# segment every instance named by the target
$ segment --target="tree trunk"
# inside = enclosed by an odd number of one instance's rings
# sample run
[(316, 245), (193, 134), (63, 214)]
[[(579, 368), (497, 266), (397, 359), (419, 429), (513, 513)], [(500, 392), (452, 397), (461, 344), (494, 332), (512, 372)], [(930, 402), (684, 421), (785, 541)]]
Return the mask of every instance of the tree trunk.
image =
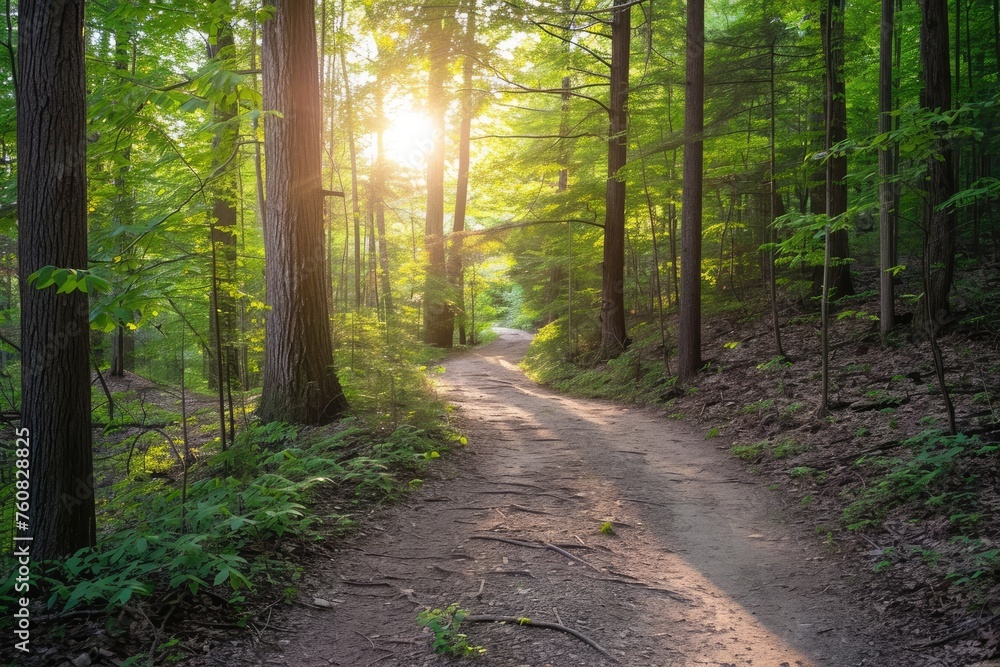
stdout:
[(386, 232), (385, 207), (385, 184), (386, 166), (384, 160), (384, 141), (382, 99), (382, 84), (380, 80), (376, 83), (377, 93), (377, 111), (378, 125), (376, 146), (377, 150), (373, 182), (373, 194), (378, 240), (378, 248), (379, 264), (382, 292), (382, 300), (385, 320), (388, 325), (393, 309), (390, 270)]
[[(237, 237), (235, 232), (237, 221), (235, 171), (230, 167), (225, 167), (225, 174), (212, 185), (213, 202), (210, 217), (210, 238), (216, 254), (215, 268), (210, 296), (210, 339), (215, 342), (209, 367), (209, 387), (219, 388), (219, 377), (239, 377), (238, 354), (231, 340), (237, 319), (237, 305), (229, 290), (221, 286), (223, 282), (230, 282), (237, 255)], [(219, 129), (213, 141), (214, 162), (216, 166), (225, 164), (234, 149), (238, 134), (238, 127), (231, 123), (237, 114), (236, 104), (220, 104), (215, 107), (213, 117)], [(227, 59), (233, 57), (234, 41), (231, 25), (224, 25), (218, 30), (216, 44), (208, 45), (207, 54), (210, 59)]]
[[(777, 243), (776, 219), (785, 213), (783, 203), (778, 193), (777, 182), (776, 157), (776, 108), (775, 85), (775, 41), (771, 41), (769, 52), (769, 99), (770, 103), (769, 154), (770, 172), (769, 213), (768, 238), (771, 244)], [(773, 245), (767, 256), (767, 279), (776, 357), (780, 358), (785, 356), (782, 343), (777, 300), (777, 284), (775, 256)]]
[[(894, 192), (897, 186), (889, 180), (895, 175), (894, 152), (888, 147), (882, 147), (878, 153), (880, 183), (879, 187), (880, 205), (879, 231), (880, 253), (880, 332), (883, 340), (895, 326), (894, 302), (894, 278), (890, 269), (896, 265), (895, 246), (896, 213)], [(882, 0), (882, 7), (880, 39), (880, 57), (878, 101), (879, 105), (878, 133), (884, 134), (892, 130), (893, 123), (891, 114), (893, 103), (893, 60), (894, 14), (895, 0)]]
[(18, 532), (32, 537), (31, 558), (40, 561), (68, 555), (96, 543), (92, 450), (88, 295), (80, 290), (58, 295), (54, 286), (39, 290), (27, 281), (28, 276), (44, 266), (87, 269), (86, 107), (84, 69), (84, 0), (21, 0), (19, 7), (19, 31), (17, 111), (19, 259), (22, 357), (22, 399), (19, 435), (30, 439), (30, 506), (28, 526), (18, 526)]
[(428, 75), (428, 108), (433, 130), (432, 145), (427, 158), (427, 198), (424, 242), (428, 260), (424, 299), (424, 340), (427, 344), (443, 348), (452, 348), (454, 319), (448, 296), (450, 292), (447, 276), (443, 224), (444, 218), (445, 118), (448, 102), (445, 91), (445, 82), (448, 76), (448, 49), (446, 31), (444, 26), (446, 9), (442, 7), (428, 6), (428, 40), (430, 65)]
[[(628, 344), (625, 323), (624, 300), (624, 252), (626, 187), (623, 175), (618, 172), (625, 166), (627, 157), (627, 110), (629, 75), (630, 29), (630, 5), (613, 10), (612, 23), (612, 51), (610, 77), (608, 164), (608, 176), (606, 186), (606, 211), (604, 233), (602, 302), (600, 318), (601, 330), (601, 353), (603, 358), (612, 358), (621, 353)], [(624, 0), (615, 0), (615, 7), (629, 4)]]
[(678, 372), (682, 380), (692, 379), (701, 365), (701, 248), (703, 157), (704, 99), (704, 0), (687, 0), (687, 53), (686, 76), (682, 213), (681, 283), (678, 352)]
[(357, 153), (353, 121), (354, 113), (352, 95), (346, 61), (345, 49), (341, 45), (340, 52), (340, 59), (344, 82), (346, 126), (347, 130), (351, 172), (351, 192), (354, 245), (354, 274), (355, 296), (355, 308), (359, 309), (362, 303), (361, 280), (361, 238), (360, 223), (361, 217), (358, 184)]
[[(824, 111), (829, 117), (832, 132), (831, 139), (834, 146), (847, 138), (846, 85), (844, 75), (844, 0), (836, 0), (822, 18), (824, 52), (826, 56), (826, 77), (832, 87), (832, 96), (828, 96)], [(831, 264), (828, 270), (830, 274), (828, 282), (833, 298), (839, 298), (855, 294), (849, 264), (844, 263), (850, 256), (848, 231), (844, 229), (831, 230), (830, 239)], [(829, 159), (830, 167), (825, 173), (830, 182), (825, 189), (830, 200), (824, 209), (831, 218), (843, 215), (847, 210), (847, 155), (837, 155)], [(823, 267), (816, 267), (813, 276), (813, 290), (816, 294), (823, 287)]]
[(458, 234), (451, 243), (451, 259), (448, 269), (450, 282), (455, 292), (456, 309), (459, 331), (459, 344), (466, 345), (466, 322), (464, 298), (463, 238), (460, 233), (464, 231), (467, 206), (470, 161), (471, 125), (475, 111), (473, 95), (474, 57), (476, 26), (476, 0), (472, 0), (468, 8), (468, 15), (465, 39), (465, 53), (463, 61), (463, 87), (457, 184), (453, 231)]
[[(928, 301), (927, 307), (917, 309), (918, 321), (926, 332), (941, 326), (950, 311), (948, 298), (953, 279), (956, 232), (956, 222), (953, 210), (939, 210), (942, 203), (955, 193), (953, 151), (947, 140), (939, 139), (927, 161), (927, 173), (923, 182), (924, 192), (923, 224), (925, 231), (924, 262), (927, 281), (925, 296)], [(920, 49), (924, 78), (921, 104), (930, 110), (945, 111), (952, 107), (949, 58), (947, 0), (921, 0), (920, 5), (923, 17), (920, 36)]]
[(269, 218), (265, 236), (265, 287), (270, 311), (267, 318), (263, 385), (259, 414), (262, 420), (314, 424), (333, 422), (348, 406), (334, 369), (327, 303), (324, 290), (323, 201), (321, 174), (321, 122), (314, 9), (312, 0), (274, 0), (275, 14), (263, 26), (262, 67), (264, 75), (264, 108), (280, 113), (265, 117), (265, 152), (267, 160), (267, 195)]
[[(123, 133), (122, 141), (123, 145), (119, 154), (123, 162), (116, 170), (114, 184), (117, 189), (115, 205), (114, 221), (117, 226), (135, 225), (136, 200), (132, 191), (129, 176), (131, 168), (132, 134), (127, 128)], [(126, 371), (134, 368), (134, 335), (124, 321), (119, 321), (118, 325), (112, 333), (110, 372), (111, 377), (123, 377)], [(114, 69), (124, 74), (130, 74), (131, 48), (128, 33), (124, 31), (115, 32)], [(122, 255), (134, 255), (135, 253), (127, 251), (132, 235), (122, 234), (119, 242)]]

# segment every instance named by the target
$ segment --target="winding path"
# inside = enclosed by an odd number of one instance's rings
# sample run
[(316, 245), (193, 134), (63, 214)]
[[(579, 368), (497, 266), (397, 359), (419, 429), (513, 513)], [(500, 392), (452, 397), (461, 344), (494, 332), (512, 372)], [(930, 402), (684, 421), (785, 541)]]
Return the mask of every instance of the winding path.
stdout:
[[(418, 610), (458, 603), (473, 614), (522, 617), (569, 626), (605, 649), (605, 655), (569, 634), (548, 629), (484, 623), (462, 625), (472, 644), (486, 647), (486, 654), (466, 664), (487, 667), (676, 666), (911, 665), (905, 654), (895, 655), (869, 634), (873, 625), (846, 602), (847, 583), (835, 559), (802, 527), (783, 521), (784, 512), (767, 491), (743, 478), (740, 468), (710, 442), (654, 411), (565, 396), (534, 386), (516, 367), (531, 338), (524, 332), (499, 329), (500, 339), (484, 347), (448, 358), (443, 383), (470, 446), (448, 459), (408, 502), (372, 517), (363, 533), (346, 541), (334, 559), (302, 587), (331, 607), (302, 609), (284, 622), (295, 632), (279, 636), (277, 649), (246, 664), (386, 666), (414, 667), (455, 663), (430, 651), (431, 636), (415, 622)], [(614, 528), (613, 536), (600, 532), (606, 521)]]

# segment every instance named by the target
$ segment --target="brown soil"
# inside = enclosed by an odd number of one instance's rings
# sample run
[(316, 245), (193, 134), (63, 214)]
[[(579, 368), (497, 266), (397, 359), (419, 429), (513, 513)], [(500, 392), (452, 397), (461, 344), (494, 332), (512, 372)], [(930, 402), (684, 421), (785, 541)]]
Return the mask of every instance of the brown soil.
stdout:
[[(243, 639), (233, 653), (207, 655), (200, 664), (401, 666), (452, 665), (456, 661), (433, 653), (431, 632), (417, 625), (417, 612), (456, 603), (473, 614), (522, 617), (569, 626), (604, 648), (604, 655), (575, 637), (555, 630), (507, 624), (463, 624), (471, 644), (484, 646), (487, 654), (466, 663), (493, 666), (714, 665), (876, 665), (880, 667), (924, 665), (923, 659), (882, 635), (865, 610), (851, 604), (849, 566), (820, 543), (806, 524), (755, 482), (748, 482), (740, 466), (709, 440), (652, 410), (568, 397), (532, 385), (517, 368), (531, 335), (502, 329), (498, 342), (449, 358), (444, 381), (447, 398), (457, 406), (457, 425), (469, 440), (468, 448), (449, 457), (407, 502), (375, 515), (302, 585), (297, 605), (272, 619), (259, 644)], [(614, 535), (601, 533), (602, 523), (611, 522)], [(532, 543), (537, 549), (500, 540)], [(571, 553), (572, 560), (547, 544)]]

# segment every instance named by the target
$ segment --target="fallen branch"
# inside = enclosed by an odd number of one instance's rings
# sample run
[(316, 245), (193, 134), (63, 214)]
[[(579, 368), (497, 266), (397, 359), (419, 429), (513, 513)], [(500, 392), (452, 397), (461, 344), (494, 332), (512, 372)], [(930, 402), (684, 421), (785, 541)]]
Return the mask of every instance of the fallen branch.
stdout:
[(478, 623), (506, 623), (550, 629), (566, 633), (578, 639), (606, 656), (616, 663), (618, 661), (610, 653), (594, 641), (576, 630), (559, 623), (533, 621), (526, 617), (482, 615), (471, 615), (465, 617), (461, 622)]
[(955, 631), (936, 640), (921, 643), (913, 645), (913, 648), (929, 648), (939, 646), (949, 642), (953, 640), (961, 638), (985, 626), (993, 623), (1000, 619), (1000, 614), (996, 614), (975, 623), (964, 629)]
[(585, 577), (592, 580), (619, 584), (636, 587), (651, 591), (663, 593), (668, 597), (679, 602), (690, 603), (690, 599), (670, 589), (650, 585), (640, 581), (631, 581), (623, 579), (604, 577)]
[(511, 509), (533, 514), (543, 515), (554, 516), (551, 512), (544, 511), (531, 508), (516, 504), (510, 505)]
[(600, 572), (600, 570), (591, 564), (581, 558), (574, 555), (562, 548), (547, 542), (530, 542), (494, 536), (474, 535), (469, 538), (474, 539), (496, 541), (522, 547), (540, 549), (548, 549), (566, 557), (596, 571)]

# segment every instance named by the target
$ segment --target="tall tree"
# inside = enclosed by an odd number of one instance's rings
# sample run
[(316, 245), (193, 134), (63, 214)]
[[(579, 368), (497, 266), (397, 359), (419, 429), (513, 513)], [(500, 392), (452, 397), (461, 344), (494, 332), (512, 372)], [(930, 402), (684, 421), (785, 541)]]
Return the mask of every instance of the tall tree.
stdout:
[(259, 414), (263, 420), (313, 424), (331, 422), (348, 407), (334, 368), (324, 277), (323, 195), (321, 177), (321, 122), (314, 8), (313, 0), (273, 0), (273, 15), (263, 24), (262, 55), (264, 107), (273, 112), (265, 120), (265, 148), (267, 179), (268, 224), (264, 234), (266, 295), (270, 311), (267, 318), (263, 385)]
[[(942, 204), (955, 193), (955, 180), (953, 150), (947, 139), (939, 138), (926, 158), (926, 174), (923, 180), (924, 199), (923, 220), (925, 234), (924, 264), (927, 281), (925, 295), (927, 306), (918, 310), (918, 320), (927, 329), (940, 326), (950, 310), (948, 297), (952, 286), (956, 235), (956, 222), (953, 209), (942, 209)], [(920, 104), (932, 112), (947, 112), (952, 107), (950, 69), (947, 0), (921, 0), (920, 5), (923, 18), (920, 34), (920, 51), (924, 82)], [(944, 123), (937, 123), (935, 129), (943, 133), (947, 129)]]
[[(847, 116), (844, 47), (844, 0), (834, 0), (822, 17), (825, 64), (825, 76), (832, 91), (824, 104), (827, 123), (832, 129), (832, 141), (834, 146), (847, 139)], [(837, 298), (854, 294), (850, 265), (846, 262), (850, 256), (848, 231), (844, 228), (838, 228), (831, 231), (830, 237), (832, 261), (827, 270), (829, 274), (829, 287)], [(818, 209), (833, 217), (842, 216), (847, 210), (848, 201), (847, 172), (847, 158), (846, 154), (839, 153), (828, 158), (830, 165), (825, 171), (825, 197), (830, 200)], [(823, 267), (819, 266), (813, 272), (813, 292), (818, 293), (824, 281)]]
[(428, 260), (424, 301), (424, 342), (437, 347), (448, 348), (453, 346), (454, 315), (450, 304), (445, 253), (444, 224), (445, 119), (448, 103), (445, 86), (448, 75), (449, 48), (447, 24), (450, 12), (448, 6), (431, 4), (424, 9), (427, 23), (427, 43), (429, 51), (428, 88), (428, 109), (433, 133), (431, 149), (427, 157), (427, 195), (424, 242)]
[(17, 101), (18, 192), (22, 356), (22, 394), (21, 427), (30, 433), (30, 468), (31, 500), (29, 518), (33, 557), (39, 560), (57, 558), (96, 543), (92, 450), (89, 354), (88, 296), (80, 290), (58, 295), (55, 286), (37, 290), (26, 278), (44, 266), (87, 269), (86, 111), (83, 32), (84, 0), (22, 0), (19, 4), (18, 96)]
[(624, 255), (626, 188), (624, 178), (619, 172), (625, 165), (627, 157), (627, 111), (630, 55), (630, 15), (632, 3), (627, 0), (615, 0), (611, 23), (611, 52), (608, 157), (603, 257), (604, 261), (601, 312), (601, 353), (607, 359), (620, 354), (627, 345), (624, 302)]
[(464, 311), (464, 287), (463, 240), (461, 233), (464, 231), (468, 197), (470, 158), (471, 126), (475, 111), (473, 85), (477, 12), (477, 0), (472, 0), (467, 7), (466, 29), (464, 41), (463, 72), (463, 84), (459, 149), (458, 173), (454, 219), (452, 228), (456, 235), (452, 242), (448, 269), (450, 281), (455, 291), (459, 330), (459, 343), (463, 346), (466, 342), (466, 319)]
[[(880, 148), (878, 156), (880, 182), (879, 187), (880, 208), (879, 225), (880, 257), (880, 332), (884, 338), (894, 327), (894, 280), (891, 270), (896, 264), (895, 248), (896, 236), (896, 185), (890, 180), (895, 174), (894, 152), (888, 145)], [(879, 108), (878, 132), (883, 135), (892, 130), (893, 72), (894, 12), (896, 0), (882, 0), (880, 34), (880, 51), (878, 96)]]
[(683, 183), (681, 222), (682, 245), (680, 309), (678, 352), (679, 375), (681, 379), (691, 379), (701, 365), (701, 257), (703, 154), (704, 106), (704, 0), (687, 0), (687, 43)]

